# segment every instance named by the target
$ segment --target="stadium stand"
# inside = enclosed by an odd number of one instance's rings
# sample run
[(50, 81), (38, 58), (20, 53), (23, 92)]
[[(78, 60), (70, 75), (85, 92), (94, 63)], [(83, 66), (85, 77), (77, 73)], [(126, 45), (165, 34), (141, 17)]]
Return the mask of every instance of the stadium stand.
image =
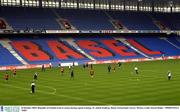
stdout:
[(156, 20), (161, 21), (161, 23), (165, 24), (165, 27), (166, 25), (169, 29), (174, 30), (179, 30), (180, 28), (180, 14), (178, 13), (168, 14), (170, 13), (153, 13), (152, 15)]
[(4, 21), (1, 19), (0, 20), (0, 29), (6, 29), (6, 25)]
[[(85, 36), (73, 37), (69, 38), (56, 36), (43, 37), (42, 35), (39, 35), (35, 38), (25, 38), (25, 36), (20, 38), (14, 37), (9, 37), (4, 40), (0, 36), (0, 66), (21, 65), (43, 64), (50, 63), (50, 62), (56, 66), (59, 62), (63, 63), (76, 62), (79, 64), (81, 64), (92, 61), (120, 60), (139, 59), (146, 58), (148, 59), (159, 58), (163, 55), (168, 57), (169, 56), (180, 56), (180, 41), (178, 36), (166, 36), (169, 38), (157, 36), (140, 36), (132, 35), (117, 37), (119, 36), (113, 36), (107, 35), (100, 38), (97, 36), (91, 37)], [(93, 10), (88, 10), (58, 9), (34, 8), (3, 7), (0, 11), (0, 29), (7, 29), (11, 27), (16, 30), (24, 30), (28, 29), (41, 30), (92, 30), (128, 30), (153, 30), (157, 31), (162, 30), (178, 30), (180, 27), (180, 14), (176, 13), (154, 13), (150, 12), (146, 13), (144, 12), (126, 12), (115, 11)]]
[[(68, 29), (70, 28), (65, 28), (61, 25), (63, 24), (67, 26), (65, 27), (74, 27), (71, 29), (86, 30), (108, 30), (123, 29), (121, 28), (132, 30), (159, 30), (159, 28), (155, 22), (154, 24), (153, 18), (157, 21), (159, 25), (164, 26), (165, 26), (170, 29), (175, 30), (179, 29), (180, 27), (180, 14), (176, 13), (168, 14), (160, 13), (155, 13), (133, 12), (125, 12), (113, 11), (109, 11), (95, 10), (97, 11), (91, 10), (84, 10), (62, 9), (53, 9), (31, 8), (11, 8), (3, 7), (0, 11), (0, 15), (7, 20), (8, 24), (13, 27), (13, 29), (23, 30), (28, 29), (34, 29), (38, 30), (45, 29), (53, 30), (64, 29)], [(1, 24), (5, 24), (3, 22), (1, 19)], [(5, 27), (4, 25), (2, 26)]]
[(142, 13), (136, 12), (120, 12), (112, 11), (108, 13), (113, 19), (116, 19), (121, 21), (124, 25), (125, 27), (126, 25), (127, 29), (132, 30), (158, 30), (158, 27), (155, 26), (152, 20), (148, 15), (149, 14), (145, 13), (141, 12)]
[(76, 29), (68, 20), (64, 19), (59, 19), (58, 21), (62, 29), (67, 30), (75, 30)]
[(82, 64), (86, 62), (95, 60), (99, 61), (114, 60), (124, 59), (126, 60), (130, 59), (145, 58), (152, 58), (161, 57), (164, 53), (164, 56), (180, 56), (180, 51), (178, 47), (180, 44), (179, 40), (176, 38), (167, 38), (169, 39), (154, 37), (144, 37), (139, 36), (135, 37), (113, 37), (107, 36), (102, 38), (96, 37), (88, 37), (66, 38), (51, 37), (51, 38), (47, 37), (41, 38), (10, 38), (8, 41), (0, 40), (0, 56), (1, 60), (0, 62), (0, 66), (16, 65), (35, 64), (40, 64), (52, 62), (52, 64), (57, 65), (60, 61), (61, 63), (76, 62)]
[[(103, 13), (103, 11), (84, 10), (75, 10), (67, 9), (69, 10), (65, 9), (67, 10), (56, 10), (57, 12), (60, 16), (60, 17), (68, 19), (72, 24), (74, 26), (78, 29), (81, 30), (113, 30), (114, 28), (110, 22), (108, 17)], [(85, 15), (87, 16), (84, 16)]]
[(46, 9), (30, 8), (3, 8), (0, 13), (1, 17), (4, 17), (7, 21), (13, 28), (13, 29), (17, 29), (19, 30), (24, 29), (22, 30), (29, 29), (38, 29), (36, 30), (45, 29), (52, 29), (50, 30), (56, 29), (60, 29), (60, 27), (58, 23), (56, 22), (55, 17), (56, 17), (52, 12), (50, 9)]
[(165, 24), (160, 21), (158, 21), (154, 20), (155, 25), (161, 30), (170, 30)]
[(112, 25), (116, 28), (114, 29), (121, 30), (127, 30), (127, 28), (118, 20), (111, 20)]
[(21, 65), (23, 64), (19, 61), (18, 60), (15, 56), (14, 57), (8, 49), (8, 46), (4, 45), (3, 47), (3, 40), (0, 40), (0, 58), (1, 62), (0, 60), (0, 66), (15, 65)]

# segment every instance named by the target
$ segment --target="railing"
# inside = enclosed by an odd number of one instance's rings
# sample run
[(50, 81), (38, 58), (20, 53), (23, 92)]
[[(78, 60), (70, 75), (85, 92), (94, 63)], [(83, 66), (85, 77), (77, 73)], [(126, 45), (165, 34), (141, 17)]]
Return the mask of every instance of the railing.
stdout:
[(99, 34), (116, 34), (121, 33), (119, 34), (127, 33), (131, 34), (131, 33), (135, 34), (134, 33), (140, 34), (139, 33), (145, 34), (144, 33), (146, 34), (147, 33), (152, 33), (152, 34), (156, 33), (171, 34), (175, 34), (180, 35), (180, 30), (32, 30), (34, 29), (26, 30), (4, 30), (0, 29), (0, 34), (70, 34), (68, 33), (73, 34), (86, 34), (90, 33)]

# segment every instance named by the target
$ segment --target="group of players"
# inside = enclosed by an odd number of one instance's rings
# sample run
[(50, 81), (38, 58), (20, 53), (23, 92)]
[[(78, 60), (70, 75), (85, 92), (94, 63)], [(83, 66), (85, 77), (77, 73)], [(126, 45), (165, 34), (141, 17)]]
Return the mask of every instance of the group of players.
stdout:
[[(8, 81), (10, 77), (8, 73), (6, 72), (4, 76), (4, 80), (7, 82)], [(16, 69), (12, 69), (12, 72), (14, 78), (16, 75)]]
[[(91, 78), (93, 79), (94, 77), (95, 72), (94, 71), (93, 66), (91, 63), (90, 66), (87, 62), (86, 64), (83, 64), (83, 68), (86, 69), (84, 68), (89, 68), (89, 73)], [(33, 77), (33, 80), (31, 84), (31, 93), (35, 93), (35, 82), (38, 78), (38, 74), (36, 71)], [(72, 66), (70, 63), (69, 67), (70, 75), (70, 79), (73, 79), (74, 81), (74, 66), (75, 66), (73, 62)], [(111, 73), (111, 69), (112, 69), (114, 73), (116, 70), (116, 63), (112, 63), (114, 64), (108, 64), (107, 70), (108, 68), (108, 73)], [(60, 69), (61, 74), (63, 77), (65, 69), (64, 66), (61, 66), (60, 62), (58, 66)], [(4, 80), (7, 82), (9, 78), (10, 77), (8, 73), (6, 72), (4, 76)], [(167, 76), (168, 76), (168, 80), (171, 80), (172, 74), (170, 71), (168, 71)], [(134, 69), (135, 74), (139, 74), (139, 70), (138, 67), (135, 66)], [(45, 72), (46, 69), (44, 63), (41, 68), (42, 72)], [(13, 78), (14, 77), (16, 76), (16, 69), (12, 69)], [(121, 67), (122, 63), (119, 62), (117, 63), (119, 68)], [(49, 66), (50, 70), (52, 68), (52, 64), (50, 63), (49, 62)]]

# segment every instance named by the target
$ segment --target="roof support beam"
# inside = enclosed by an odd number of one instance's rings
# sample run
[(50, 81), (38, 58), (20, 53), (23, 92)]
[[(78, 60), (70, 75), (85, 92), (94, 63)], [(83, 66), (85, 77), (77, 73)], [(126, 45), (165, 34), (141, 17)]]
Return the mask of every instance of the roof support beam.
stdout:
[(152, 0), (151, 4), (152, 12), (154, 12), (154, 7), (155, 9), (154, 4), (154, 0)]

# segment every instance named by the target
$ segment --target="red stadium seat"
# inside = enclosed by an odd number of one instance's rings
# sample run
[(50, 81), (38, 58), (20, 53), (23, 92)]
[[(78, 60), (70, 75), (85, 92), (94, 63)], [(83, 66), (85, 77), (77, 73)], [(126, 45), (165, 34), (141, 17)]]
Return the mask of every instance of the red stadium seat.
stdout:
[(6, 29), (6, 25), (4, 21), (5, 20), (0, 19), (0, 29)]
[(59, 21), (62, 26), (64, 27), (64, 29), (68, 30), (72, 30), (73, 28), (69, 21), (64, 19), (60, 19)]
[(169, 29), (163, 22), (159, 21), (155, 21), (155, 23), (159, 28), (161, 30), (169, 30)]
[(112, 20), (111, 22), (116, 29), (121, 30), (126, 29), (122, 23), (123, 22), (121, 22), (118, 20)]

